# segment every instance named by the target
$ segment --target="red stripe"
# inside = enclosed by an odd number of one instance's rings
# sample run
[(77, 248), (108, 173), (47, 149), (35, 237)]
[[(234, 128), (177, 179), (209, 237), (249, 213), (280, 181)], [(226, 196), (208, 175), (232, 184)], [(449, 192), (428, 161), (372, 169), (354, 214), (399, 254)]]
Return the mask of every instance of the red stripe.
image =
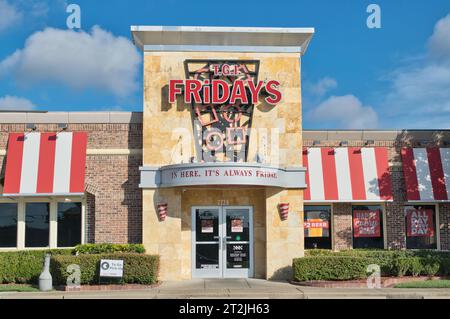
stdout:
[(348, 150), (350, 173), (352, 188), (352, 192), (353, 200), (366, 200), (366, 196), (364, 180), (363, 168), (361, 150), (360, 148), (349, 148)]
[(55, 160), (56, 137), (56, 133), (41, 133), (40, 142), (40, 149), (38, 169), (37, 186), (37, 193), (43, 194), (44, 193), (53, 193), (54, 170)]
[(392, 186), (391, 175), (389, 168), (388, 149), (383, 147), (376, 147), (375, 150), (376, 163), (378, 180), (380, 196), (381, 200), (392, 200), (393, 198)]
[(440, 152), (439, 148), (435, 147), (428, 147), (427, 151), (430, 173), (431, 181), (433, 189), (434, 199), (437, 200), (448, 200), (447, 192), (445, 183), (445, 179), (443, 169)]
[(337, 200), (339, 196), (338, 195), (338, 191), (336, 171), (335, 157), (335, 153), (333, 148), (321, 148), (322, 165), (324, 184), (324, 192), (325, 200)]
[(20, 193), (20, 186), (21, 176), (23, 157), (24, 137), (24, 133), (10, 133), (9, 137), (7, 155), (7, 159), (5, 175), (4, 194), (16, 194)]
[(71, 164), (70, 187), (70, 193), (84, 193), (84, 188), (86, 159), (87, 139), (87, 133), (83, 132), (73, 132), (72, 145)]
[(309, 185), (309, 177), (308, 158), (308, 152), (307, 148), (303, 148), (303, 167), (307, 168), (305, 179), (305, 184), (306, 182), (307, 187), (304, 191), (304, 200), (311, 200), (311, 197)]
[(402, 148), (401, 153), (402, 155), (403, 169), (407, 194), (407, 200), (420, 200), (420, 195), (417, 177), (417, 173), (414, 158), (413, 148)]

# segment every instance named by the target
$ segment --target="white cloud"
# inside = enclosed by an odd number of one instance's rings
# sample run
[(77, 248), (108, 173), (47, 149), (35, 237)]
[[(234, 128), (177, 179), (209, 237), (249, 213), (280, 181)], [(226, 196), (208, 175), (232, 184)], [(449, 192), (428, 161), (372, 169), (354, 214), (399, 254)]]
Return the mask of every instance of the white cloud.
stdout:
[(76, 89), (99, 89), (109, 92), (118, 97), (124, 97), (134, 92), (138, 87), (137, 78), (141, 59), (136, 47), (126, 37), (117, 37), (95, 25), (89, 33), (82, 31), (63, 30), (50, 28), (35, 33), (27, 39), (24, 47), (0, 62), (0, 76), (12, 73), (20, 84), (32, 84), (45, 82), (60, 83)]
[(6, 96), (0, 98), (0, 110), (15, 111), (21, 111), (32, 110), (36, 107), (35, 106), (32, 102), (27, 99), (19, 97), (6, 95)]
[(430, 38), (428, 44), (430, 52), (434, 57), (441, 58), (448, 60), (450, 60), (450, 14), (449, 14), (437, 22), (435, 26), (433, 34)]
[(351, 129), (376, 128), (378, 124), (378, 118), (377, 114), (372, 107), (363, 105), (359, 99), (353, 95), (346, 95), (342, 96), (332, 96), (321, 103), (307, 115), (310, 121), (318, 123), (325, 123), (330, 127), (336, 128)]
[(401, 126), (407, 126), (411, 128), (435, 128), (439, 125), (445, 125), (439, 128), (446, 128), (450, 127), (450, 14), (437, 22), (435, 26), (434, 31), (428, 41), (428, 51), (425, 58), (413, 61), (391, 73), (391, 86), (387, 94), (382, 108), (384, 113), (390, 118), (390, 126), (400, 127)]
[(321, 97), (328, 93), (331, 90), (336, 88), (337, 86), (337, 82), (334, 78), (328, 77), (324, 77), (317, 82), (315, 83), (308, 83), (308, 81), (305, 85), (305, 88), (308, 93), (309, 94)]
[(0, 32), (5, 30), (17, 24), (21, 21), (23, 17), (23, 13), (18, 9), (7, 1), (5, 0), (0, 0)]

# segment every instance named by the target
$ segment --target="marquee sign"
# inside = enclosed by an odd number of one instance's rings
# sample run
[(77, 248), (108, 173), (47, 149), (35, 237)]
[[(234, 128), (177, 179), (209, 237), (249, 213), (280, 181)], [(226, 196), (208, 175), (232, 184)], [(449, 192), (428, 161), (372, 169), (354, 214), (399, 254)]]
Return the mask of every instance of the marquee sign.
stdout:
[(172, 165), (159, 168), (153, 167), (141, 167), (141, 188), (164, 188), (169, 187), (192, 186), (222, 185), (275, 187), (296, 189), (301, 188), (306, 188), (305, 179), (305, 169), (300, 167), (296, 168), (285, 169), (274, 167), (255, 164), (243, 163), (201, 163), (196, 164), (186, 164)]
[(174, 79), (169, 81), (169, 103), (175, 103), (178, 97), (182, 95), (184, 103), (191, 104), (197, 153), (197, 162), (246, 162), (247, 158), (250, 131), (254, 106), (261, 102), (273, 107), (282, 100), (282, 94), (280, 90), (280, 83), (276, 80), (258, 81), (259, 61), (253, 60), (185, 60), (186, 79)]

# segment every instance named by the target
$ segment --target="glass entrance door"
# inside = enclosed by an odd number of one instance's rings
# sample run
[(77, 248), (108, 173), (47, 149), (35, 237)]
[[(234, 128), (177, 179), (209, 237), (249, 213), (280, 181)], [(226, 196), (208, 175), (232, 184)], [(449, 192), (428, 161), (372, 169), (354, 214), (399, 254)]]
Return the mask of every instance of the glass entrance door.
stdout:
[(194, 207), (192, 210), (193, 237), (192, 244), (193, 277), (202, 278), (247, 278), (253, 276), (253, 214), (251, 207)]

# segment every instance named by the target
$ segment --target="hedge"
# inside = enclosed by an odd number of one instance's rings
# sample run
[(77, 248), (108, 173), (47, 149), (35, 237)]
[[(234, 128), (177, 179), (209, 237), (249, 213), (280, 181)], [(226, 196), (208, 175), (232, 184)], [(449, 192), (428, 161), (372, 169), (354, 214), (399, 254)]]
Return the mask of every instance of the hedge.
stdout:
[(53, 256), (51, 260), (51, 271), (54, 285), (66, 285), (68, 275), (70, 275), (67, 271), (67, 267), (72, 264), (80, 265), (81, 274), (81, 284), (86, 285), (99, 284), (100, 259), (119, 259), (124, 261), (124, 272), (123, 283), (146, 284), (154, 284), (158, 282), (159, 256), (130, 253), (116, 253), (114, 254), (87, 254), (75, 256)]
[(110, 244), (104, 243), (106, 244), (89, 244), (77, 245), (75, 248), (75, 253), (82, 254), (94, 254), (115, 253), (137, 253), (141, 254), (145, 253), (145, 247), (141, 244)]
[(368, 265), (372, 264), (376, 264), (380, 266), (382, 276), (402, 276), (409, 275), (416, 276), (421, 275), (432, 276), (437, 275), (446, 276), (450, 275), (450, 252), (416, 251), (393, 251), (371, 250), (358, 250), (335, 252), (320, 250), (309, 251), (304, 258), (294, 259), (293, 263), (294, 273), (294, 280), (300, 281), (315, 280), (345, 280), (367, 278), (366, 270)]
[(48, 252), (54, 256), (57, 255), (72, 255), (72, 249), (57, 249), (55, 250), (44, 250), (24, 251), (4, 252), (0, 252), (0, 284), (12, 284), (14, 283), (21, 284), (25, 283), (34, 284), (38, 283), (38, 280), (43, 268), (44, 257)]
[(294, 259), (293, 266), (294, 280), (299, 281), (324, 280), (349, 280), (366, 278), (367, 259), (362, 257), (342, 256), (331, 257), (329, 256), (319, 256), (315, 257), (306, 257)]

